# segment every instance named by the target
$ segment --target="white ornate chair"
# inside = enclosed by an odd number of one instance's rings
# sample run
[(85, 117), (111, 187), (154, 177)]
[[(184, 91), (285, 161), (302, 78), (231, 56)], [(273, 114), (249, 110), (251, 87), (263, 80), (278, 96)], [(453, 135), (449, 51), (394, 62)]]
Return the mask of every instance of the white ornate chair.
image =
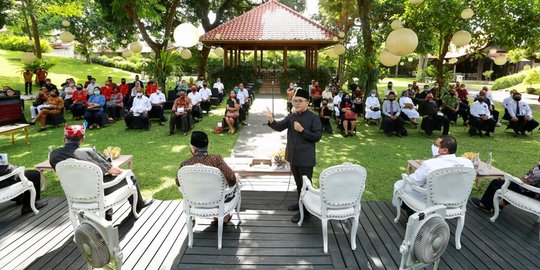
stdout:
[[(61, 185), (64, 191), (68, 203), (70, 219), (75, 230), (79, 225), (77, 212), (92, 212), (105, 219), (105, 212), (110, 208), (122, 205), (131, 196), (133, 196), (132, 209), (133, 215), (137, 218), (140, 216), (136, 209), (138, 199), (137, 189), (132, 180), (134, 176), (131, 170), (125, 170), (112, 181), (105, 183), (103, 181), (103, 172), (97, 165), (90, 162), (73, 159), (68, 159), (61, 162), (56, 165), (56, 172), (59, 177)], [(120, 184), (123, 180), (127, 183), (109, 195), (104, 195), (104, 189)]]
[[(199, 217), (208, 218), (217, 217), (218, 221), (218, 249), (222, 249), (223, 220), (226, 215), (236, 211), (239, 222), (242, 222), (240, 216), (241, 197), (240, 186), (238, 183), (230, 188), (221, 171), (217, 168), (200, 164), (196, 164), (183, 167), (179, 169), (177, 175), (180, 186), (179, 189), (183, 196), (184, 210), (186, 214), (186, 223), (188, 230), (188, 245), (191, 249), (193, 245), (193, 217)], [(225, 202), (226, 198), (232, 196), (234, 193), (234, 198), (228, 202)]]
[(33, 183), (26, 178), (24, 174), (25, 167), (18, 167), (10, 173), (2, 176), (0, 176), (0, 181), (4, 181), (11, 177), (16, 176), (18, 177), (20, 181), (14, 184), (1, 188), (0, 189), (0, 202), (8, 201), (14, 198), (27, 191), (31, 192), (30, 193), (30, 206), (32, 210), (36, 215), (40, 212), (35, 208), (35, 204), (36, 192)]
[[(399, 205), (396, 207), (397, 215), (394, 221), (396, 223), (399, 221), (401, 210), (400, 206), (402, 201), (413, 210), (417, 212), (421, 211), (429, 207), (437, 205), (443, 205), (447, 207), (446, 214), (446, 219), (458, 218), (458, 222), (455, 234), (455, 241), (456, 249), (461, 249), (460, 238), (464, 225), (467, 201), (472, 189), (476, 176), (476, 172), (473, 168), (463, 167), (450, 167), (432, 171), (427, 177), (426, 184), (426, 188), (419, 187), (411, 183), (407, 174), (401, 174), (405, 184), (393, 195), (398, 197)], [(427, 200), (425, 201), (419, 199), (406, 192), (407, 185), (414, 190), (427, 195)]]
[(341, 165), (333, 166), (324, 170), (320, 175), (319, 180), (320, 189), (314, 189), (311, 184), (307, 176), (303, 176), (303, 185), (299, 200), (300, 216), (301, 216), (297, 226), (302, 226), (304, 217), (303, 206), (312, 214), (321, 220), (323, 232), (323, 241), (324, 253), (328, 253), (328, 239), (327, 226), (328, 220), (344, 220), (352, 217), (353, 221), (351, 231), (351, 249), (356, 250), (356, 234), (358, 226), (361, 209), (361, 197), (365, 189), (365, 183), (367, 175), (366, 171), (362, 166), (348, 163)]
[[(501, 188), (495, 192), (495, 195), (493, 199), (494, 213), (490, 220), (494, 223), (499, 214), (499, 199), (503, 199), (510, 203), (516, 207), (528, 212), (532, 213), (538, 216), (538, 222), (540, 222), (540, 201), (530, 197), (521, 194), (508, 189), (511, 182), (517, 184), (522, 188), (540, 194), (540, 188), (529, 185), (524, 183), (520, 179), (510, 175), (506, 174), (505, 177), (505, 182)], [(540, 238), (540, 231), (539, 233), (539, 240)]]

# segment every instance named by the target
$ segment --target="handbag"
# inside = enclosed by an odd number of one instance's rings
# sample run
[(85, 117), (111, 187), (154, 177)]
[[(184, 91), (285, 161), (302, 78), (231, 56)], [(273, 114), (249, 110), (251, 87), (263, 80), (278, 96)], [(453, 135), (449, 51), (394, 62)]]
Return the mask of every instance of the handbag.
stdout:
[(230, 111), (226, 113), (226, 117), (231, 118), (235, 118), (239, 117), (239, 112), (237, 111)]
[(117, 100), (109, 100), (111, 101), (107, 101), (106, 106), (109, 107), (116, 107), (117, 105)]
[(356, 113), (349, 111), (344, 114), (344, 118), (347, 120), (356, 120), (358, 116), (357, 113)]

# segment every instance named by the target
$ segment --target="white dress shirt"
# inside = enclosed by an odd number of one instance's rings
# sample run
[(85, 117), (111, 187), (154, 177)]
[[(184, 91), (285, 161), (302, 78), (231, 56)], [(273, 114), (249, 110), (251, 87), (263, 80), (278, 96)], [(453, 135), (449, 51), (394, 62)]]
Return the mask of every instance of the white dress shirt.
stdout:
[[(423, 188), (426, 188), (426, 184), (427, 176), (433, 171), (439, 169), (451, 167), (465, 167), (474, 168), (473, 163), (469, 159), (462, 157), (456, 157), (455, 154), (450, 154), (446, 155), (442, 155), (436, 158), (429, 159), (424, 161), (420, 167), (412, 174), (408, 176), (411, 183), (416, 186)], [(405, 192), (423, 201), (427, 201), (426, 194), (417, 191), (413, 189), (409, 186), (406, 186)], [(404, 184), (404, 180), (397, 180), (394, 185), (394, 195)], [(395, 205), (393, 206), (398, 206), (399, 203), (396, 199), (391, 202)]]
[(328, 101), (332, 100), (332, 93), (328, 90), (330, 89), (325, 89), (322, 93), (322, 98), (328, 100)]
[(237, 97), (240, 102), (240, 104), (241, 106), (245, 104), (246, 101), (249, 97), (249, 92), (244, 88), (241, 89), (240, 88), (237, 94)]
[(164, 94), (160, 92), (161, 93), (155, 92), (150, 95), (149, 99), (152, 104), (157, 104), (166, 102), (166, 98)]
[(502, 106), (506, 109), (508, 110), (508, 105), (512, 100), (513, 102), (513, 97), (511, 96), (506, 98), (505, 98), (502, 103)]
[(341, 116), (340, 115), (340, 110), (339, 106), (341, 102), (342, 98), (338, 95), (337, 95), (333, 98), (333, 102), (335, 115), (337, 117)]
[[(508, 112), (511, 117), (522, 116), (529, 116), (531, 120), (532, 119), (533, 119), (532, 111), (531, 111), (530, 107), (526, 102), (522, 100), (518, 102), (512, 99), (508, 104)], [(519, 104), (519, 114), (515, 113), (517, 112), (517, 107)]]
[(139, 114), (145, 111), (150, 111), (152, 108), (152, 106), (149, 99), (145, 96), (144, 95), (141, 97), (137, 97), (133, 99), (133, 104), (131, 110), (132, 112), (133, 110), (134, 114)]
[(366, 113), (365, 117), (368, 119), (380, 119), (381, 117), (381, 110), (377, 111), (375, 111), (371, 110), (372, 107), (376, 107), (380, 109), (380, 102), (378, 98), (376, 97), (369, 96), (366, 100), (365, 115)]
[(95, 83), (91, 83), (87, 85), (86, 92), (87, 90), (88, 95), (92, 95), (95, 87), (97, 87), (101, 88), (99, 84)]
[(224, 88), (224, 84), (220, 82), (216, 82), (215, 84), (214, 82), (213, 88), (217, 88), (219, 93), (223, 93)]
[(473, 116), (478, 118), (479, 117), (484, 115), (489, 117), (487, 118), (491, 118), (491, 114), (489, 108), (489, 106), (484, 102), (481, 103), (477, 101), (475, 101), (470, 107), (470, 114)]
[(206, 101), (207, 100), (208, 100), (212, 94), (211, 89), (207, 88), (202, 88), (198, 91), (201, 93), (201, 99)]
[(187, 95), (188, 97), (192, 101), (192, 105), (195, 106), (199, 106), (202, 100), (201, 93), (199, 92), (191, 92)]
[[(399, 104), (401, 108), (401, 111), (410, 118), (418, 118), (420, 117), (419, 114), (414, 107), (414, 104), (411, 98), (404, 96), (402, 96), (399, 100)], [(412, 104), (413, 106), (413, 108), (412, 109), (406, 108), (405, 109), (405, 104)]]

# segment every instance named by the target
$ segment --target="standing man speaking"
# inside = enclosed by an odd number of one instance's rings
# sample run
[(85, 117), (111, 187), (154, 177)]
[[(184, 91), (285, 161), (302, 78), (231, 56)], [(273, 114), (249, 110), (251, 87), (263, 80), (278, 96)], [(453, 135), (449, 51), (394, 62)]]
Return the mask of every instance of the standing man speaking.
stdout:
[[(313, 173), (313, 168), (316, 163), (316, 158), (315, 143), (321, 139), (322, 133), (322, 125), (318, 116), (312, 112), (308, 111), (309, 99), (309, 93), (302, 89), (298, 88), (295, 97), (291, 100), (295, 111), (280, 121), (275, 121), (272, 116), (272, 112), (267, 108), (264, 114), (268, 121), (268, 126), (277, 131), (282, 131), (287, 129), (286, 160), (290, 162), (292, 174), (296, 183), (298, 195), (300, 195), (303, 183), (302, 176), (306, 175), (311, 181)], [(291, 218), (292, 223), (297, 223), (301, 217), (299, 212)], [(287, 207), (291, 211), (298, 211), (299, 207), (297, 203)], [(308, 214), (304, 217), (309, 218), (309, 212), (303, 211)]]

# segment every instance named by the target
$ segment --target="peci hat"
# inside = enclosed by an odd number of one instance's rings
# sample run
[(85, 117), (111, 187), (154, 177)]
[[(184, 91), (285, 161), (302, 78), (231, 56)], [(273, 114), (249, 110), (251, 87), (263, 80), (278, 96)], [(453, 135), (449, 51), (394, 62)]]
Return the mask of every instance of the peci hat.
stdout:
[(303, 88), (298, 88), (295, 95), (297, 97), (301, 97), (306, 99), (309, 100), (309, 93), (305, 90), (301, 89)]
[(83, 137), (85, 133), (85, 129), (84, 125), (70, 125), (66, 124), (64, 130), (64, 135), (68, 137)]
[(205, 132), (199, 131), (193, 131), (191, 137), (191, 139), (190, 144), (195, 147), (198, 148), (205, 148), (207, 147), (209, 143), (207, 134)]

